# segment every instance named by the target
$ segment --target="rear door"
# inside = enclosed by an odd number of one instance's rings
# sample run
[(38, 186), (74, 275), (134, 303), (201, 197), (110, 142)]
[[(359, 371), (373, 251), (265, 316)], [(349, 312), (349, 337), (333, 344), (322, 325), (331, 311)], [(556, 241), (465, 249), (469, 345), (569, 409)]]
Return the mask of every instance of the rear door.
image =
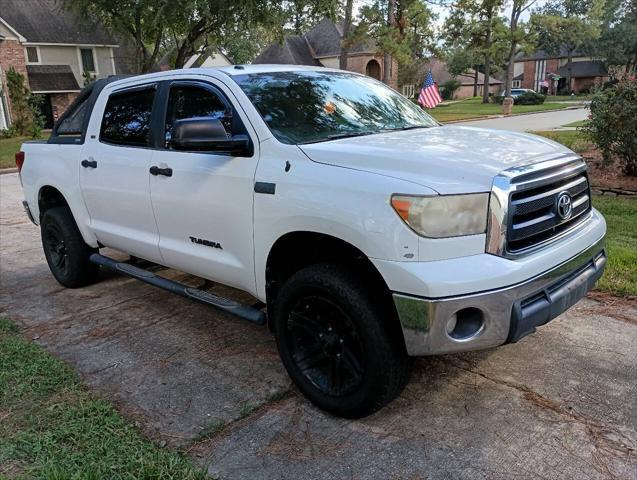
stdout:
[[(167, 81), (163, 86), (163, 95), (166, 99), (164, 120), (161, 130), (164, 136), (164, 145), (153, 153), (152, 165), (164, 172), (169, 169), (171, 176), (157, 174), (150, 177), (152, 203), (160, 234), (159, 246), (166, 265), (245, 290), (254, 291), (253, 208), (254, 178), (258, 160), (258, 141), (247, 120), (230, 101), (230, 92), (224, 92), (222, 84), (213, 85), (207, 81)], [(229, 134), (246, 133), (251, 137), (255, 152), (249, 158), (198, 151), (179, 151), (171, 149), (169, 142), (172, 125), (177, 120), (196, 117), (214, 117), (220, 119)]]
[(158, 245), (158, 232), (150, 201), (149, 170), (152, 155), (151, 130), (153, 106), (156, 98), (157, 83), (103, 92), (96, 104), (88, 128), (80, 166), (80, 186), (89, 213), (91, 227), (102, 244), (148, 260), (161, 261)]

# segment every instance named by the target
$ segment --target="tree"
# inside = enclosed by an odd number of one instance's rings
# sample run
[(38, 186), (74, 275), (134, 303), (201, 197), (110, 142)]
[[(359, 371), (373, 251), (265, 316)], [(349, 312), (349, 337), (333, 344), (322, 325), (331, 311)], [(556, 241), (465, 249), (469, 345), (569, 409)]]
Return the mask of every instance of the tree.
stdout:
[(18, 72), (11, 66), (6, 75), (8, 92), (11, 103), (13, 121), (11, 127), (11, 133), (22, 136), (29, 135), (33, 138), (38, 138), (42, 132), (43, 121), (39, 107), (43, 100), (41, 96), (32, 94), (26, 85), (25, 76)]
[(537, 0), (512, 0), (511, 7), (511, 13), (509, 19), (509, 25), (508, 36), (509, 48), (506, 71), (505, 88), (505, 97), (510, 97), (514, 72), (514, 65), (515, 57), (520, 50), (524, 48), (525, 44), (528, 44), (531, 36), (526, 25), (520, 23), (520, 18), (523, 13), (536, 3)]
[[(480, 59), (485, 79), (482, 93), (483, 103), (489, 103), (489, 79), (492, 73), (492, 64), (499, 64), (503, 54), (503, 50), (505, 31), (504, 25), (499, 15), (503, 0), (458, 0), (454, 5), (453, 9), (445, 24), (445, 37), (447, 44), (452, 46), (455, 50), (462, 48), (468, 49), (471, 53), (470, 58)], [(479, 66), (475, 64), (474, 81), (474, 94), (477, 94), (477, 79)]]
[(339, 68), (342, 70), (346, 70), (348, 65), (348, 61), (350, 46), (350, 36), (352, 24), (353, 4), (353, 0), (346, 0), (345, 9), (345, 15), (343, 25), (343, 39), (341, 43), (341, 49), (339, 61)]
[(94, 18), (115, 34), (124, 36), (133, 42), (135, 49), (136, 69), (141, 72), (151, 71), (162, 54), (173, 52), (170, 57), (174, 68), (182, 68), (189, 57), (207, 47), (222, 47), (228, 33), (236, 32), (236, 26), (241, 24), (242, 34), (260, 25), (264, 25), (281, 29), (285, 17), (282, 3), (264, 0), (68, 0), (61, 0), (63, 4), (88, 18)]
[(286, 0), (282, 2), (272, 2), (273, 4), (277, 3), (281, 3), (285, 14), (285, 19), (291, 26), (291, 31), (297, 35), (301, 35), (325, 17), (335, 20), (339, 11), (340, 4), (339, 0)]
[(566, 83), (568, 91), (572, 91), (572, 62), (573, 54), (589, 42), (597, 40), (600, 35), (600, 23), (605, 0), (553, 0), (531, 16), (531, 30), (537, 37), (537, 46), (548, 53), (555, 55), (559, 54), (563, 48), (566, 52), (567, 58), (567, 74)]
[(435, 16), (424, 0), (375, 0), (372, 4), (366, 5), (360, 9), (360, 21), (353, 34), (353, 38), (359, 41), (371, 39), (378, 45), (378, 54), (383, 56), (384, 63), (383, 82), (389, 82), (392, 61), (397, 60), (401, 71), (408, 69), (414, 70), (413, 66), (420, 63), (427, 53), (437, 49), (433, 23)]
[(629, 0), (607, 0), (601, 19), (600, 36), (596, 41), (587, 41), (583, 48), (593, 56), (603, 60), (607, 67), (612, 66), (624, 66), (627, 72), (634, 72), (637, 65), (637, 1)]

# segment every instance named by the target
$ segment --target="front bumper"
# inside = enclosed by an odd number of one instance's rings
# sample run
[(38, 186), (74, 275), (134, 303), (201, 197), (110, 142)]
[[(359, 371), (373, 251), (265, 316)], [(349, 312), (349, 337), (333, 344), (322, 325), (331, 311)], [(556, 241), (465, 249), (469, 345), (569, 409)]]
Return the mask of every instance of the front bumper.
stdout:
[(510, 342), (514, 342), (561, 314), (582, 298), (602, 275), (606, 262), (605, 244), (603, 237), (591, 246), (560, 265), (531, 279), (509, 287), (467, 295), (432, 299), (403, 294), (393, 294), (400, 321), (408, 354), (416, 356), (448, 353), (475, 350), (498, 346)]

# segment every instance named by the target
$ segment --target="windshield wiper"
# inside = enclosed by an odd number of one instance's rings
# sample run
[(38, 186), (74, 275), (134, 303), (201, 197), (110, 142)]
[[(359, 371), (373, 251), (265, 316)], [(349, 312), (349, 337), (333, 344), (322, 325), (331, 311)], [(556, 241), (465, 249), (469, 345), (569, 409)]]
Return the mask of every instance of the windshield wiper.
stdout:
[(424, 128), (429, 128), (432, 126), (416, 125), (411, 125), (403, 127), (396, 129), (401, 131), (410, 130)]

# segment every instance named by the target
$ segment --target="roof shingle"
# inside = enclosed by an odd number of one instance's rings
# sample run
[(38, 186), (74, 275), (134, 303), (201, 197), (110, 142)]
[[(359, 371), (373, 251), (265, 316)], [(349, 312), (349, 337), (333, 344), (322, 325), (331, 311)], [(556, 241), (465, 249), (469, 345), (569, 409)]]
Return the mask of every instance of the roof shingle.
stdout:
[(119, 44), (98, 25), (85, 19), (78, 18), (74, 13), (64, 9), (53, 0), (0, 0), (0, 16), (14, 29), (25, 38), (27, 42), (42, 43), (69, 44), (114, 45)]
[(69, 65), (26, 65), (29, 82), (30, 90), (35, 93), (44, 92), (59, 92), (80, 91), (80, 88), (74, 75)]

